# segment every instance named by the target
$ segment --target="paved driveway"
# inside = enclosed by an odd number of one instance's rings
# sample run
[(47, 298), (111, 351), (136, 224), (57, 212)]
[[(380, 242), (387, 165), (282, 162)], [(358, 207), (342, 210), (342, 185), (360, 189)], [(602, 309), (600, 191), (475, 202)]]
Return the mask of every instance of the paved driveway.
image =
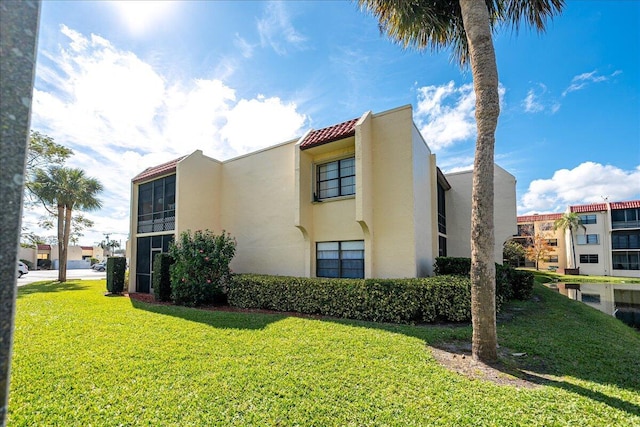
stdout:
[[(16, 281), (19, 287), (20, 286), (39, 281), (44, 281), (57, 280), (58, 274), (58, 270), (30, 270), (28, 274), (24, 275)], [(72, 270), (67, 270), (67, 280), (77, 279), (90, 280), (106, 279), (106, 272), (100, 272), (90, 269), (74, 269)]]

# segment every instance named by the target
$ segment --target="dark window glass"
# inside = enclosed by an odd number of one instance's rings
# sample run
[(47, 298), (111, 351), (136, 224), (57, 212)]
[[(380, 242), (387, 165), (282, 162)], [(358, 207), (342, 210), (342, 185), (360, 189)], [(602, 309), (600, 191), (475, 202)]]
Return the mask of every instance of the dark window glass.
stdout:
[(364, 278), (364, 241), (344, 241), (342, 242), (318, 242), (316, 246), (316, 273), (317, 277), (321, 277)]
[(447, 255), (447, 240), (445, 237), (441, 236), (439, 236), (439, 256), (443, 256), (446, 257)]
[(579, 259), (581, 264), (582, 263), (598, 263), (599, 259), (598, 254), (581, 254)]
[(579, 216), (580, 220), (583, 225), (590, 224), (596, 224), (597, 222), (597, 216), (594, 214), (590, 214), (586, 215), (581, 215)]
[(354, 157), (324, 164), (317, 167), (317, 194), (319, 200), (323, 199), (342, 196), (355, 194), (355, 159)]
[(614, 231), (612, 234), (612, 249), (640, 249), (640, 230), (636, 230), (632, 231)]
[(640, 252), (630, 251), (620, 251), (618, 252), (613, 252), (613, 269), (620, 270), (640, 270)]
[(586, 303), (599, 304), (600, 304), (600, 295), (598, 294), (589, 294), (583, 293), (581, 298), (582, 302)]
[(175, 229), (175, 175), (163, 178), (140, 185), (138, 191), (138, 225), (137, 229), (138, 233), (142, 233), (170, 231)]
[(445, 190), (439, 182), (437, 185), (437, 198), (438, 220), (438, 231), (441, 233), (446, 234), (446, 215)]
[(547, 244), (550, 246), (558, 246), (558, 242), (557, 239), (547, 239)]
[(558, 256), (556, 255), (552, 255), (548, 257), (548, 261), (547, 262), (553, 263), (557, 263), (558, 261)]

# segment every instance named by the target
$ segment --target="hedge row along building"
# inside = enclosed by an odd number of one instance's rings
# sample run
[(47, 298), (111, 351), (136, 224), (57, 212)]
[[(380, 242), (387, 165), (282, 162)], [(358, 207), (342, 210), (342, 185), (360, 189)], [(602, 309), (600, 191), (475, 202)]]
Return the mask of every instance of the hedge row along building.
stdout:
[[(149, 292), (151, 287), (152, 261), (155, 254), (167, 251), (170, 243), (183, 231), (205, 229), (219, 233), (225, 230), (237, 239), (236, 256), (232, 263), (233, 272), (312, 277), (369, 277), (387, 278), (420, 277), (432, 274), (435, 257), (441, 255), (470, 257), (472, 170), (444, 175), (437, 166), (435, 158), (413, 121), (411, 105), (375, 114), (369, 111), (358, 118), (319, 130), (311, 130), (300, 138), (222, 162), (199, 151), (144, 171), (132, 179), (130, 241), (130, 292)], [(516, 233), (515, 177), (495, 165), (495, 260), (502, 263), (502, 244)]]

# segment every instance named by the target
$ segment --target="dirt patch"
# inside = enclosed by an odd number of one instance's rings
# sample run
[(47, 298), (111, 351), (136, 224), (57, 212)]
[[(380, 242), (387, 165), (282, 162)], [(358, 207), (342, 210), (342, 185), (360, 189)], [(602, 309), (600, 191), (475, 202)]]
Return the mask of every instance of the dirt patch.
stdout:
[(538, 388), (545, 382), (544, 378), (527, 372), (529, 356), (524, 353), (519, 353), (504, 347), (498, 348), (498, 362), (488, 364), (472, 359), (471, 343), (461, 342), (450, 342), (441, 344), (436, 347), (431, 347), (431, 351), (435, 359), (447, 369), (465, 376), (468, 378), (489, 381), (499, 385), (514, 386), (520, 388)]

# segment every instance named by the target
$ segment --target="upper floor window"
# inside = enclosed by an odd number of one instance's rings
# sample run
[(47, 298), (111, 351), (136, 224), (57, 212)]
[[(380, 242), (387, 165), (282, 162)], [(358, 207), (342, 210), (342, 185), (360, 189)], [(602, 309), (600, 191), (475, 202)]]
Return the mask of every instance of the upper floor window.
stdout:
[(546, 239), (546, 243), (550, 246), (558, 246), (558, 240), (556, 239)]
[(592, 224), (596, 224), (597, 222), (597, 216), (594, 214), (589, 214), (587, 215), (579, 215), (580, 220), (583, 225)]
[(446, 234), (446, 205), (445, 190), (443, 186), (438, 181), (437, 186), (437, 198), (438, 220), (438, 229), (439, 233)]
[(534, 234), (534, 228), (533, 224), (518, 224), (517, 226), (518, 232), (518, 236), (533, 236)]
[(348, 158), (323, 164), (317, 166), (317, 196), (318, 200), (355, 194), (355, 157)]
[(598, 244), (599, 242), (599, 235), (597, 234), (578, 234), (577, 239), (577, 244), (581, 245), (588, 244)]
[(138, 190), (138, 220), (137, 233), (143, 233), (166, 231), (170, 231), (175, 229), (175, 189), (176, 179), (175, 175), (172, 175), (139, 185)]
[(617, 231), (612, 234), (612, 249), (640, 249), (640, 230), (635, 231)]
[(554, 226), (554, 223), (552, 222), (543, 222), (538, 225), (540, 231), (548, 231), (553, 230)]
[(630, 208), (628, 209), (619, 209), (611, 211), (612, 223), (612, 229), (621, 228), (640, 228), (640, 208)]

